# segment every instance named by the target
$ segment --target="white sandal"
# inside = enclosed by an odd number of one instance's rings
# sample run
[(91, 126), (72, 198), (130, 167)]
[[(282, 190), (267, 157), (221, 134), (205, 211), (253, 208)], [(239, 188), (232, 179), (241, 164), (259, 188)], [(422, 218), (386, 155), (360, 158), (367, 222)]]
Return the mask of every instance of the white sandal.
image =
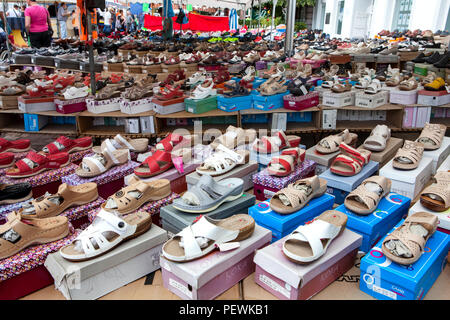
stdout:
[(379, 152), (383, 151), (386, 147), (387, 141), (390, 139), (391, 135), (391, 130), (388, 126), (384, 125), (377, 125), (372, 131), (370, 135), (364, 142), (363, 147), (368, 150), (372, 151)]
[(370, 76), (365, 76), (362, 78), (360, 78), (358, 83), (356, 85), (355, 83), (355, 88), (360, 89), (364, 89), (368, 88), (368, 87), (372, 82), (372, 80)]
[(206, 159), (202, 165), (196, 168), (197, 173), (201, 175), (205, 175), (216, 176), (224, 174), (234, 169), (237, 165), (244, 164), (248, 162), (249, 156), (249, 150), (239, 150), (235, 151), (231, 150), (220, 144), (219, 144), (215, 151), (210, 157)]
[(374, 79), (368, 86), (365, 90), (364, 92), (370, 94), (374, 94), (378, 93), (381, 89), (382, 86), (380, 81), (378, 79)]

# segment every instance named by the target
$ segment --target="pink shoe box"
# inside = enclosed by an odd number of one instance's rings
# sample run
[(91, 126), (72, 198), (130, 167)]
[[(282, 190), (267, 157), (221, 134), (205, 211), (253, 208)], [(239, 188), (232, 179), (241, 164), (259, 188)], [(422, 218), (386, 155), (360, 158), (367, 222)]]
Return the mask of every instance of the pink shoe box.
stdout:
[(283, 243), (288, 236), (262, 249), (256, 251), (254, 259), (256, 265), (255, 276), (255, 282), (260, 286), (278, 298), (285, 300), (305, 300), (310, 298), (321, 291), (346, 272), (352, 268), (362, 241), (362, 237), (349, 229), (345, 229), (343, 233), (334, 239), (328, 248), (325, 254), (317, 260), (307, 265), (301, 265), (290, 261), (282, 252)]
[(319, 103), (319, 93), (317, 92), (312, 92), (302, 96), (295, 96), (291, 94), (287, 95), (283, 97), (284, 103), (284, 108), (286, 109), (298, 111), (306, 109), (317, 106)]
[(272, 236), (270, 231), (255, 224), (255, 229), (252, 235), (248, 238), (240, 242), (240, 247), (231, 251), (223, 252), (216, 250), (206, 256), (199, 259), (184, 263), (178, 263), (170, 261), (161, 256), (160, 261), (164, 287), (183, 299), (188, 300), (209, 300), (213, 299), (232, 287), (241, 280), (254, 272), (255, 268), (253, 261), (255, 250), (262, 248), (270, 243)]
[(303, 64), (309, 64), (311, 65), (313, 69), (319, 68), (321, 65), (327, 61), (326, 59), (318, 60), (312, 60), (304, 59), (303, 62)]
[(417, 114), (417, 107), (406, 107), (404, 108), (403, 125), (402, 123), (403, 128), (411, 128), (415, 127), (415, 125)]
[(274, 193), (286, 187), (290, 184), (298, 180), (313, 176), (315, 175), (316, 165), (315, 161), (308, 160), (304, 160), (301, 164), (297, 165), (294, 171), (290, 174), (284, 177), (278, 177), (269, 175), (267, 168), (259, 172), (253, 176), (254, 190), (254, 194), (257, 200), (263, 201), (268, 199), (272, 197)]
[(67, 114), (81, 112), (87, 110), (86, 102), (86, 98), (84, 97), (66, 100), (64, 97), (58, 97), (54, 100), (56, 107), (56, 111), (63, 114)]
[(390, 95), (389, 99), (390, 103), (394, 104), (409, 105), (417, 104), (417, 96), (418, 90), (404, 91), (397, 89), (390, 91)]

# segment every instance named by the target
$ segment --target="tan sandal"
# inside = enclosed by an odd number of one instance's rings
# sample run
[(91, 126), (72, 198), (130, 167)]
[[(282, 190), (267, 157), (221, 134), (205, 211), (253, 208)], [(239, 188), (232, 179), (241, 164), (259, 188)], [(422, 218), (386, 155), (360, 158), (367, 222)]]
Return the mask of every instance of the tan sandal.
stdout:
[(267, 86), (263, 88), (260, 90), (260, 94), (264, 96), (268, 96), (286, 92), (287, 91), (287, 87), (286, 85), (282, 85), (280, 82), (274, 81), (276, 82), (272, 82), (270, 86)]
[(108, 171), (110, 168), (127, 163), (129, 159), (129, 149), (120, 149), (113, 151), (109, 151), (108, 149), (104, 149), (101, 153), (97, 153), (92, 156), (82, 158), (82, 162), (75, 172), (79, 176), (85, 178), (95, 177)]
[(425, 188), (422, 192), (420, 196), (420, 201), (423, 206), (433, 211), (440, 212), (447, 211), (450, 207), (450, 172), (438, 171), (434, 177), (435, 183)]
[(237, 128), (231, 125), (226, 129), (226, 133), (222, 135), (217, 138), (210, 144), (211, 148), (216, 149), (220, 143), (229, 149), (234, 149), (238, 146), (253, 143), (257, 137), (256, 130), (250, 129), (245, 130), (241, 128)]
[(352, 87), (352, 86), (347, 80), (344, 84), (340, 83), (336, 83), (331, 87), (331, 91), (332, 91), (336, 93), (341, 93), (349, 91), (351, 91)]
[(290, 184), (285, 188), (279, 191), (270, 199), (270, 208), (280, 214), (290, 214), (298, 211), (304, 207), (311, 199), (323, 195), (327, 189), (327, 181), (316, 176), (313, 177), (299, 180), (294, 183)]
[(316, 151), (323, 154), (328, 154), (333, 153), (339, 151), (339, 147), (341, 143), (345, 143), (349, 145), (352, 145), (356, 143), (358, 135), (354, 133), (350, 133), (348, 129), (345, 129), (344, 131), (336, 135), (331, 135), (321, 140), (315, 147)]
[(393, 167), (397, 169), (406, 170), (412, 170), (418, 167), (423, 155), (424, 147), (422, 143), (406, 140), (405, 141), (403, 147), (398, 150), (393, 160)]
[(128, 149), (131, 151), (139, 153), (146, 152), (148, 151), (148, 145), (149, 139), (145, 138), (132, 139), (127, 137), (122, 137), (119, 133), (112, 139), (107, 139), (102, 142), (101, 146), (97, 146), (92, 148), (93, 152), (100, 153), (108, 146), (111, 151), (114, 151), (118, 149)]
[(382, 198), (389, 194), (391, 187), (392, 183), (390, 179), (380, 176), (373, 176), (363, 181), (355, 190), (354, 190), (347, 195), (344, 202), (345, 207), (355, 213), (362, 215), (367, 215), (372, 213), (377, 207), (379, 203)]
[(416, 141), (423, 144), (425, 150), (435, 150), (440, 148), (441, 144), (447, 128), (445, 124), (434, 124), (426, 123), (420, 135)]
[(43, 244), (59, 240), (67, 236), (69, 232), (68, 217), (61, 216), (39, 219), (29, 219), (22, 217), (18, 212), (12, 212), (8, 217), (8, 222), (0, 227), (0, 260), (11, 256), (23, 250), (31, 245), (38, 244)]
[(403, 80), (399, 85), (399, 89), (403, 91), (409, 91), (417, 89), (418, 85), (418, 84), (414, 77), (412, 77), (406, 80)]
[(424, 212), (417, 212), (407, 217), (400, 227), (391, 232), (384, 240), (382, 246), (382, 251), (387, 258), (401, 265), (409, 265), (417, 261), (421, 256), (424, 251), (425, 245), (428, 240), (436, 230), (438, 223), (438, 216)]

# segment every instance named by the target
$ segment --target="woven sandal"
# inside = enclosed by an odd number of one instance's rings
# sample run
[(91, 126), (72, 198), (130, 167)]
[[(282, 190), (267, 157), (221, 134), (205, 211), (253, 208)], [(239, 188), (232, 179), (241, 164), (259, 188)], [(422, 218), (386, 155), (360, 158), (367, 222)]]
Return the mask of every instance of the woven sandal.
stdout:
[(100, 153), (96, 153), (92, 156), (83, 157), (82, 162), (75, 172), (79, 177), (87, 178), (94, 177), (104, 173), (113, 167), (127, 163), (129, 159), (129, 150), (125, 149), (121, 149), (113, 151), (111, 151), (106, 148)]
[(297, 147), (295, 148), (289, 148), (282, 151), (280, 156), (273, 157), (267, 167), (267, 170), (270, 175), (278, 176), (280, 177), (287, 176), (295, 170), (296, 165), (304, 161), (305, 155), (305, 150)]
[(76, 139), (71, 139), (64, 136), (60, 136), (57, 140), (43, 147), (42, 152), (50, 154), (54, 154), (58, 153), (63, 152), (71, 153), (86, 150), (92, 147), (92, 137), (88, 137), (88, 136)]
[(332, 241), (344, 231), (347, 221), (347, 215), (341, 212), (332, 210), (327, 210), (320, 215), (310, 223), (300, 226), (289, 235), (284, 242), (282, 250), (285, 256), (291, 261), (298, 264), (307, 264), (317, 260), (326, 253), (326, 251)]
[(372, 131), (369, 137), (365, 140), (363, 145), (365, 149), (372, 151), (379, 152), (383, 151), (386, 147), (387, 141), (390, 139), (391, 135), (391, 130), (388, 126), (384, 125), (377, 125)]
[(249, 159), (250, 154), (248, 150), (240, 150), (234, 151), (229, 149), (222, 145), (220, 145), (216, 148), (216, 152), (214, 153), (208, 158), (205, 161), (202, 165), (196, 168), (196, 172), (201, 175), (205, 175), (216, 176), (224, 174), (234, 169), (238, 165), (247, 163)]
[(265, 136), (260, 139), (256, 139), (253, 145), (253, 150), (257, 152), (267, 154), (276, 152), (285, 148), (298, 147), (300, 143), (301, 139), (299, 136), (291, 135), (286, 135), (281, 129), (273, 136), (269, 137)]
[(433, 211), (440, 212), (447, 211), (450, 207), (450, 172), (438, 171), (434, 177), (435, 183), (425, 188), (422, 192), (420, 196), (420, 201), (423, 206)]
[(391, 180), (381, 176), (373, 176), (363, 181), (355, 190), (354, 190), (347, 195), (344, 202), (345, 207), (350, 210), (358, 214), (363, 215), (367, 215), (373, 212), (377, 207), (381, 199), (386, 196), (390, 192), (391, 186)]
[(447, 128), (446, 125), (440, 124), (434, 124), (426, 123), (420, 135), (416, 141), (423, 144), (425, 150), (435, 150), (440, 148), (441, 144)]
[(273, 211), (282, 214), (290, 214), (298, 211), (301, 209), (313, 198), (319, 197), (325, 193), (327, 188), (327, 181), (316, 176), (313, 177), (299, 180), (294, 183), (290, 184), (285, 188), (277, 192), (270, 200), (270, 206)]
[(423, 155), (424, 147), (422, 143), (405, 140), (403, 147), (398, 150), (393, 160), (393, 167), (397, 169), (408, 170), (412, 170), (418, 167)]
[(58, 169), (62, 167), (66, 166), (70, 164), (70, 158), (68, 153), (63, 152), (47, 156), (30, 151), (25, 158), (18, 161), (14, 164), (14, 167), (6, 170), (6, 176), (13, 178), (21, 178), (30, 177), (51, 169)]
[(341, 143), (345, 143), (349, 145), (353, 145), (357, 142), (358, 135), (354, 133), (350, 133), (348, 129), (345, 129), (344, 131), (336, 135), (331, 135), (321, 140), (315, 147), (316, 151), (323, 154), (328, 154), (333, 153), (339, 151), (339, 147)]
[(330, 167), (330, 171), (335, 174), (345, 176), (353, 176), (359, 173), (362, 169), (370, 160), (371, 152), (367, 150), (362, 149), (358, 150), (351, 147), (344, 143), (339, 146), (341, 153), (335, 159)]
[(427, 241), (433, 234), (436, 230), (438, 223), (438, 217), (432, 214), (424, 212), (417, 212), (407, 217), (401, 225), (390, 233), (384, 240), (382, 246), (382, 252), (387, 258), (401, 265), (409, 265), (415, 262), (420, 258), (424, 251), (425, 245)]
[(128, 149), (134, 152), (139, 153), (148, 152), (148, 142), (149, 142), (148, 138), (144, 138), (132, 139), (118, 134), (112, 139), (107, 139), (102, 142), (101, 146), (92, 147), (92, 151), (96, 153), (101, 153), (101, 151), (108, 147), (110, 151), (115, 151), (119, 149)]
[(255, 226), (255, 222), (253, 218), (246, 214), (237, 214), (222, 220), (215, 220), (203, 215), (198, 221), (184, 229), (165, 243), (162, 248), (162, 254), (166, 259), (177, 262), (188, 262), (203, 257), (217, 248), (221, 251), (226, 251), (240, 246), (238, 242), (248, 238), (253, 234)]

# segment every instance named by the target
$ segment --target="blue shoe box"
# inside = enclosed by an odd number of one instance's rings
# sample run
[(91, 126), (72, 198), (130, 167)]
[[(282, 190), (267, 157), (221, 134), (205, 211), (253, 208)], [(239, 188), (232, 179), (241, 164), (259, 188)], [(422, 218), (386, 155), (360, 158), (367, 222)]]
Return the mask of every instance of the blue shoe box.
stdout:
[(300, 225), (311, 220), (325, 211), (332, 209), (334, 202), (334, 197), (325, 193), (325, 194), (308, 202), (300, 211), (291, 214), (283, 215), (273, 211), (270, 207), (270, 199), (259, 203), (253, 206), (248, 209), (248, 214), (253, 217), (257, 224), (272, 231), (272, 243), (290, 234)]
[(269, 96), (255, 95), (253, 97), (253, 108), (256, 109), (266, 111), (274, 110), (276, 109), (283, 108), (284, 104), (284, 102), (283, 97), (288, 94), (289, 94), (289, 90), (285, 92)]
[(380, 201), (376, 210), (372, 213), (368, 215), (360, 215), (353, 212), (346, 208), (344, 204), (338, 206), (335, 210), (345, 213), (348, 217), (347, 228), (363, 236), (363, 240), (359, 251), (367, 252), (394, 226), (402, 219), (402, 217), (407, 215), (411, 200), (410, 198), (394, 193), (390, 193)]
[(369, 163), (363, 167), (360, 173), (350, 177), (337, 175), (333, 173), (328, 169), (319, 176), (321, 178), (327, 180), (327, 193), (331, 194), (335, 196), (335, 203), (339, 204), (343, 204), (346, 196), (357, 187), (361, 184), (364, 180), (373, 175), (377, 172), (379, 167), (379, 162), (369, 161)]
[(228, 112), (241, 111), (239, 110), (252, 109), (253, 107), (253, 97), (250, 95), (246, 96), (230, 97), (225, 97), (221, 95), (218, 95), (217, 98), (218, 109)]
[[(448, 252), (450, 248), (450, 236), (442, 232), (436, 231), (428, 240), (424, 248), (424, 252), (418, 261), (408, 266), (401, 265), (388, 259), (382, 252), (382, 243), (385, 237), (383, 237), (371, 251), (362, 258), (360, 266), (360, 290), (377, 299), (384, 300), (422, 300), (434, 283), (446, 265)], [(403, 223), (402, 219), (390, 232), (399, 227)]]
[(312, 112), (288, 112), (287, 115), (287, 122), (311, 122), (312, 120)]
[(254, 90), (255, 89), (256, 89), (262, 84), (266, 81), (269, 79), (266, 79), (257, 77), (256, 76), (252, 84)]
[(49, 118), (46, 116), (39, 115), (35, 114), (24, 114), (24, 130), (28, 132), (35, 132), (39, 131), (48, 124)]

